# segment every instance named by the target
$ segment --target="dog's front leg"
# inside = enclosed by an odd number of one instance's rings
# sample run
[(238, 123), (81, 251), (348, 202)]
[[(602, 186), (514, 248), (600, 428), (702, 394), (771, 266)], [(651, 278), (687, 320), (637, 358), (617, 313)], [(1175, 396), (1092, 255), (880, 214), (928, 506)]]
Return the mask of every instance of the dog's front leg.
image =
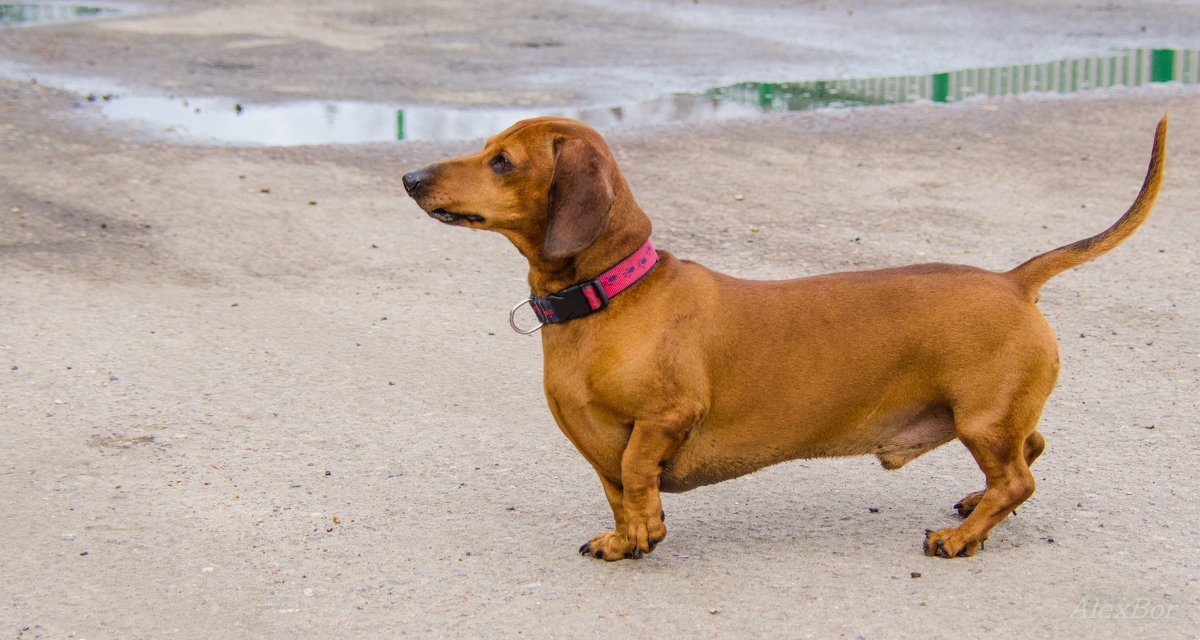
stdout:
[(605, 477), (603, 473), (598, 470), (600, 479), (614, 517), (615, 525), (614, 530), (597, 535), (581, 546), (579, 550), (581, 554), (610, 561), (633, 557), (632, 546), (626, 533), (627, 529), (623, 501), (623, 491), (620, 484)]
[(670, 458), (683, 441), (694, 420), (637, 421), (621, 457), (621, 476), (619, 485), (601, 475), (601, 481), (614, 514), (615, 530), (598, 535), (581, 547), (580, 553), (611, 561), (627, 558), (638, 558), (651, 551), (666, 535), (659, 489), (659, 479), (664, 461)]

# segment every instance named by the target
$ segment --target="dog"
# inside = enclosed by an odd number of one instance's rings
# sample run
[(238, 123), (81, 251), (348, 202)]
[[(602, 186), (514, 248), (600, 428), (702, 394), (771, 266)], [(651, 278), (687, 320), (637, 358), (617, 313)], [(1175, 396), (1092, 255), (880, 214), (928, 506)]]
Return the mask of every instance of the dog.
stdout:
[(1156, 130), (1149, 170), (1135, 202), (1115, 224), (1098, 235), (1043, 253), (1004, 273), (959, 265), (929, 264), (774, 281), (749, 281), (726, 276), (651, 246), (651, 221), (636, 202), (602, 136), (581, 122), (551, 116), (523, 120), (487, 140), (482, 151), (404, 174), (403, 186), (423, 211), (444, 224), (499, 232), (529, 261), (530, 306), (542, 324), (520, 332), (542, 331), (545, 395), (556, 424), (597, 472), (614, 517), (615, 527), (588, 540), (578, 551), (608, 561), (643, 557), (666, 536), (660, 492), (678, 492), (740, 476), (791, 459), (874, 454), (890, 471), (955, 438), (964, 443), (985, 475), (986, 485), (954, 505), (965, 519), (958, 527), (925, 531), (924, 554), (949, 558), (974, 555), (993, 527), (1035, 492), (1030, 467), (1046, 445), (1036, 427), (1060, 369), (1056, 337), (1037, 307), (1040, 287), (1054, 275), (1102, 255), (1130, 236), (1149, 215), (1162, 180), (1167, 120), (1165, 114)]

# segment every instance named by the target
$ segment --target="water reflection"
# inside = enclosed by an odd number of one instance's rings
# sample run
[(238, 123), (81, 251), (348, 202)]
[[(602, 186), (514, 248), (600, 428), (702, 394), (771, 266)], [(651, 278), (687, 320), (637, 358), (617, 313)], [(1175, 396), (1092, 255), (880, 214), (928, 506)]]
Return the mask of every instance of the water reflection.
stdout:
[(707, 121), (750, 116), (758, 113), (758, 109), (744, 104), (691, 94), (671, 94), (647, 101), (615, 107), (566, 108), (487, 109), (432, 107), (416, 107), (400, 110), (396, 139), (411, 140), (461, 139), (486, 138), (507, 127), (517, 120), (542, 115), (569, 117), (582, 121), (600, 130), (608, 130), (620, 127), (634, 127), (679, 122)]
[(751, 116), (759, 112), (756, 107), (688, 94), (670, 95), (631, 105), (608, 108), (459, 108), (439, 106), (420, 106), (400, 108), (387, 104), (351, 101), (297, 101), (278, 105), (246, 103), (232, 98), (189, 98), (133, 95), (111, 87), (101, 87), (86, 79), (41, 76), (39, 82), (59, 86), (89, 98), (111, 120), (150, 124), (161, 132), (199, 142), (285, 146), (319, 144), (347, 144), (404, 140), (457, 140), (487, 138), (518, 120), (541, 115), (556, 115), (582, 120), (601, 130), (646, 125)]
[(5, 3), (0, 5), (0, 27), (7, 26), (19, 26), (66, 22), (116, 15), (121, 12), (118, 8), (109, 6), (91, 6), (51, 3)]
[(400, 140), (453, 140), (485, 138), (523, 118), (539, 115), (557, 115), (579, 119), (601, 130), (753, 116), (760, 113), (889, 104), (918, 101), (953, 102), (977, 96), (1001, 96), (1035, 92), (1073, 93), (1114, 86), (1141, 86), (1149, 83), (1176, 82), (1200, 85), (1200, 50), (1138, 49), (1116, 55), (1062, 60), (1047, 63), (980, 68), (925, 75), (787, 83), (744, 83), (715, 88), (699, 94), (673, 94), (642, 102), (611, 107), (577, 108), (534, 108), (411, 106), (353, 101), (301, 101), (278, 104), (251, 104), (231, 98), (185, 98), (137, 95), (92, 78), (37, 78), (95, 100), (108, 118), (149, 124), (171, 135), (201, 142), (288, 146), (292, 145), (376, 142)]
[(926, 75), (791, 83), (743, 83), (710, 90), (703, 95), (717, 99), (755, 106), (763, 111), (797, 111), (824, 108), (891, 104), (924, 100), (936, 102), (954, 102), (977, 96), (1002, 96), (1036, 92), (1072, 93), (1117, 86), (1135, 87), (1151, 83), (1178, 81), (1187, 84), (1200, 84), (1200, 50), (1138, 49), (1117, 55), (1061, 60), (1047, 63), (970, 69)]

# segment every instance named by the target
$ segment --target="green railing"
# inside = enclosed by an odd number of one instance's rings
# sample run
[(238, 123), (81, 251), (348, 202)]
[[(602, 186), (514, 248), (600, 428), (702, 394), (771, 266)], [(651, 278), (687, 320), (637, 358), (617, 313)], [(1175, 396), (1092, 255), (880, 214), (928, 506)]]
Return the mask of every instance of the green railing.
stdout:
[(926, 100), (934, 102), (953, 102), (976, 96), (1000, 96), (1034, 92), (1072, 93), (1116, 86), (1141, 86), (1149, 83), (1178, 82), (1189, 84), (1200, 84), (1200, 50), (1136, 49), (1117, 55), (1063, 60), (1045, 63), (968, 69), (936, 74), (789, 83), (743, 83), (707, 90), (705, 97), (758, 106), (765, 111), (795, 111), (821, 108), (889, 104)]
[(79, 20), (117, 14), (120, 10), (110, 7), (56, 4), (20, 3), (5, 3), (0, 5), (0, 26), (43, 24)]

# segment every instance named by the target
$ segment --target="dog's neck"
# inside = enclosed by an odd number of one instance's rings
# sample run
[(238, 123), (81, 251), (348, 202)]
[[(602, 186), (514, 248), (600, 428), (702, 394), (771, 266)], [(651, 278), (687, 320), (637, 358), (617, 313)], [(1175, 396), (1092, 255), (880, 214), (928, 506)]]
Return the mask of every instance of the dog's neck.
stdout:
[(652, 225), (649, 219), (636, 203), (623, 180), (619, 180), (615, 189), (615, 197), (605, 229), (593, 244), (575, 256), (557, 260), (546, 259), (540, 251), (524, 253), (530, 262), (529, 283), (531, 291), (535, 296), (545, 296), (577, 283), (594, 279), (638, 250), (651, 235)]

